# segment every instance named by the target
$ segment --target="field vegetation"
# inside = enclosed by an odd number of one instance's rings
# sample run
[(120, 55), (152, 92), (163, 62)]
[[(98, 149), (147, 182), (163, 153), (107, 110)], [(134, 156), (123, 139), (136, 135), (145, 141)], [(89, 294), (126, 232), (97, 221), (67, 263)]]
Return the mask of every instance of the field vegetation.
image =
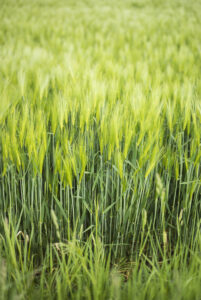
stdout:
[(201, 0), (155, 0), (0, 0), (0, 299), (88, 299), (101, 300), (144, 299), (201, 300), (201, 69)]

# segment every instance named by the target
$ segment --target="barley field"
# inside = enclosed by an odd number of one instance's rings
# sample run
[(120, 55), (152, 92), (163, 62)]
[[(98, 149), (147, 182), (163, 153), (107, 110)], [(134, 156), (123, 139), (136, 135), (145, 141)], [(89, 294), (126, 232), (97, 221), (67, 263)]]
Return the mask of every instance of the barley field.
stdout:
[(195, 0), (0, 0), (0, 255), (0, 300), (28, 299), (155, 300), (201, 300), (201, 0)]

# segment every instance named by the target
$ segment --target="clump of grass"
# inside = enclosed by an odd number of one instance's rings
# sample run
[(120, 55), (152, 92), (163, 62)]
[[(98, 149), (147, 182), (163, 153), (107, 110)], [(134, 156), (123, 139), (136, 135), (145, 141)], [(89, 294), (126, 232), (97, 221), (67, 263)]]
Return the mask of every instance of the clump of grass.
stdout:
[[(200, 41), (200, 21), (197, 13), (201, 7), (200, 1), (195, 2), (189, 7), (188, 1), (147, 1), (138, 5), (129, 0), (107, 1), (60, 1), (48, 0), (43, 3), (39, 0), (33, 2), (9, 0), (1, 3), (0, 42), (0, 201), (1, 217), (0, 260), (1, 272), (0, 295), (2, 299), (19, 297), (23, 298), (74, 299), (167, 299), (176, 297), (182, 299), (198, 299), (200, 294), (200, 208), (201, 113), (200, 98), (201, 94), (199, 49)], [(183, 26), (182, 33), (175, 29)]]

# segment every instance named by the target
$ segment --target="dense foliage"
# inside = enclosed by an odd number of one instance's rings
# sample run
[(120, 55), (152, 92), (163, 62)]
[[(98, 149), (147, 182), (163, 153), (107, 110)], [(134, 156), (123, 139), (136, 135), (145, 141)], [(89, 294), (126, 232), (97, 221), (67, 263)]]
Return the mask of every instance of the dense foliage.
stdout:
[(66, 299), (200, 299), (201, 293), (201, 83), (200, 77), (201, 63), (200, 47), (201, 43), (201, 1), (157, 0), (57, 0), (0, 0), (0, 234), (0, 299), (29, 299), (33, 298)]

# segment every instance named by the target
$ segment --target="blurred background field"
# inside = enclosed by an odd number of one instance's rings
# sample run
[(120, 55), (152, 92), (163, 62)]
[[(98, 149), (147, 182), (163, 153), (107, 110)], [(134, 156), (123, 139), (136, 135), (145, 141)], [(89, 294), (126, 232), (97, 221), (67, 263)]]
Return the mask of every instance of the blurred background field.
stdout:
[(145, 0), (76, 0), (32, 0), (0, 0), (0, 230), (0, 299), (123, 299), (200, 299), (201, 295), (201, 78), (201, 1)]

